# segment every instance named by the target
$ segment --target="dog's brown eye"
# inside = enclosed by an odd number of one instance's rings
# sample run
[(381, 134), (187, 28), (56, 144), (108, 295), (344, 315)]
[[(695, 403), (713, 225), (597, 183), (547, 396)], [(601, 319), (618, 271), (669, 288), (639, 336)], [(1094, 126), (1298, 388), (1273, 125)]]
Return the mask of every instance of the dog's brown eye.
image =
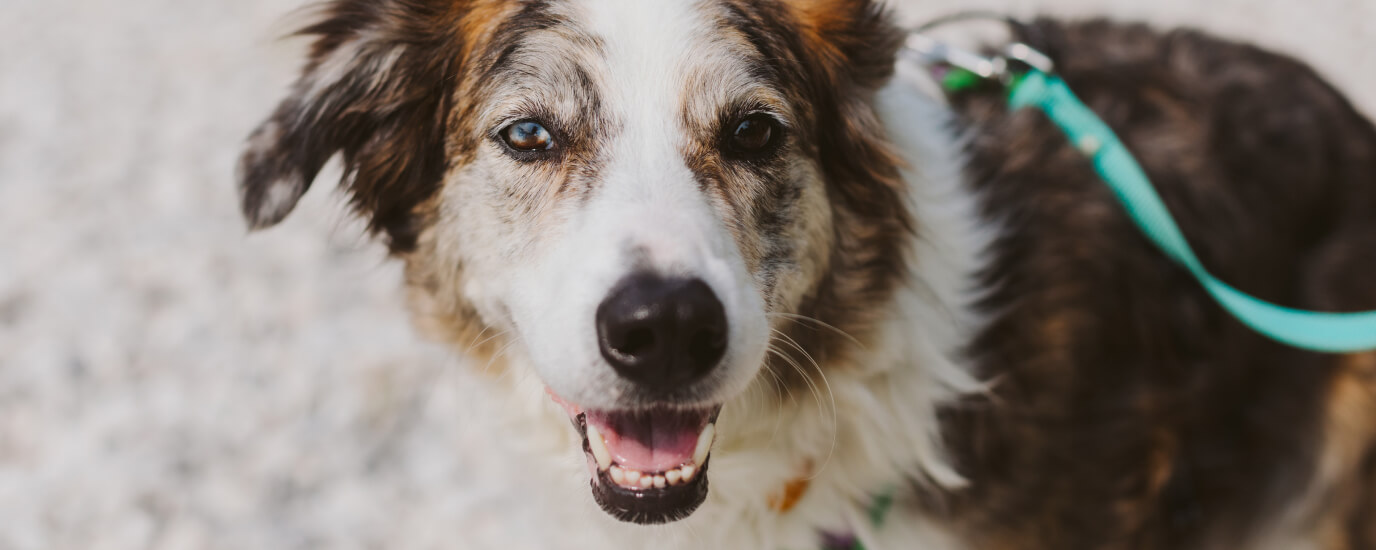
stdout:
[(553, 140), (548, 130), (538, 123), (531, 121), (519, 121), (508, 126), (500, 132), (501, 137), (508, 146), (517, 151), (524, 152), (535, 152), (548, 150), (553, 147)]
[(730, 152), (740, 155), (748, 156), (762, 154), (773, 146), (781, 132), (778, 122), (771, 116), (757, 112), (739, 121), (727, 139)]

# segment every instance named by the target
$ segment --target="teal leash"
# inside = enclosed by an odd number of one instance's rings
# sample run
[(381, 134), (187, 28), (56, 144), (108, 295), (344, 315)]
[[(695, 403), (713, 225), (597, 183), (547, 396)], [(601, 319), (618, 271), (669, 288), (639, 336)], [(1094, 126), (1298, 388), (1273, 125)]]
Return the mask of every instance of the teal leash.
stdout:
[(1135, 224), (1161, 251), (1192, 274), (1220, 306), (1244, 324), (1262, 334), (1287, 345), (1316, 352), (1343, 353), (1376, 350), (1376, 311), (1341, 313), (1302, 310), (1270, 303), (1239, 291), (1208, 272), (1196, 256), (1139, 164), (1113, 131), (1052, 72), (1050, 59), (1023, 43), (1012, 44), (995, 57), (983, 56), (955, 48), (920, 34), (910, 35), (909, 51), (915, 53), (923, 64), (945, 71), (938, 79), (947, 92), (956, 93), (993, 79), (1007, 86), (1010, 109), (1037, 108), (1062, 130), (1072, 144), (1090, 159), (1098, 175), (1112, 190)]
[(1353, 313), (1333, 313), (1302, 310), (1273, 304), (1239, 291), (1208, 272), (1196, 256), (1144, 172), (1127, 148), (1098, 116), (1077, 98), (1062, 79), (1034, 68), (1022, 75), (1009, 91), (1010, 108), (1034, 107), (1043, 111), (1092, 162), (1097, 173), (1113, 191), (1139, 229), (1164, 253), (1190, 272), (1222, 307), (1247, 326), (1273, 339), (1291, 346), (1318, 352), (1345, 353), (1376, 349), (1376, 311)]

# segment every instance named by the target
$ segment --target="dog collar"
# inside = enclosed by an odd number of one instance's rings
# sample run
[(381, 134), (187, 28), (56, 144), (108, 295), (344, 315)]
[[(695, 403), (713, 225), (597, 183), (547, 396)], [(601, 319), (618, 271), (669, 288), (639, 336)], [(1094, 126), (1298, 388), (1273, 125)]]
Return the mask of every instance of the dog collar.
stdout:
[(1349, 353), (1376, 349), (1376, 311), (1341, 313), (1301, 310), (1270, 303), (1237, 290), (1208, 272), (1194, 253), (1140, 165), (1107, 124), (1074, 95), (1067, 83), (1054, 74), (1051, 58), (1023, 43), (1013, 43), (992, 56), (972, 53), (941, 42), (924, 33), (929, 29), (957, 20), (995, 18), (1016, 27), (1015, 20), (981, 13), (966, 13), (944, 18), (925, 25), (909, 36), (906, 51), (931, 70), (947, 93), (955, 94), (993, 80), (1006, 89), (1010, 109), (1033, 107), (1043, 112), (1090, 161), (1098, 175), (1109, 186), (1139, 230), (1173, 261), (1187, 270), (1224, 309), (1247, 326), (1268, 337), (1291, 346), (1317, 352)]
[[(894, 504), (894, 490), (890, 489), (874, 496), (866, 512), (866, 518), (873, 529), (879, 529), (883, 524)], [(821, 532), (822, 541), (820, 550), (867, 550), (856, 534), (849, 532)]]

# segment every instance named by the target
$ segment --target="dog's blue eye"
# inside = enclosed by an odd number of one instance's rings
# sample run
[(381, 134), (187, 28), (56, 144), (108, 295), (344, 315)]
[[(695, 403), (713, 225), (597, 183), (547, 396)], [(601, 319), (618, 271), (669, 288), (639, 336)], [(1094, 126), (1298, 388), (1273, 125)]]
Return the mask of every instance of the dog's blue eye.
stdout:
[(517, 151), (528, 152), (546, 151), (553, 147), (553, 140), (549, 131), (539, 123), (531, 121), (521, 121), (512, 124), (500, 131), (500, 135), (507, 146)]

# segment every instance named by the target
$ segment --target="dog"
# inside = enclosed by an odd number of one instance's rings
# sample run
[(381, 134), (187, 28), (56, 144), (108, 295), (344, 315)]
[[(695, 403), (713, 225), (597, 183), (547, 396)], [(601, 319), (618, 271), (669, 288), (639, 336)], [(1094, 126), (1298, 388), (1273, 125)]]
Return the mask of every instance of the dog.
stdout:
[[(249, 140), (239, 168), (242, 209), (254, 230), (282, 221), (331, 157), (343, 159), (342, 186), (356, 211), (404, 265), (409, 305), (419, 329), (500, 375), (489, 380), (513, 405), (492, 414), (518, 418), (553, 453), (546, 499), (570, 510), (594, 510), (582, 529), (602, 547), (1041, 549), (1138, 548), (1376, 548), (1376, 353), (1316, 354), (1282, 346), (1253, 333), (1214, 304), (1194, 280), (1141, 237), (1087, 162), (1039, 111), (1010, 111), (999, 93), (975, 90), (943, 100), (911, 84), (928, 76), (896, 58), (906, 36), (885, 6), (869, 0), (328, 0), (303, 33), (315, 38), (299, 81)], [(1160, 32), (1133, 24), (1039, 20), (1017, 28), (1018, 39), (1048, 54), (1071, 87), (1114, 128), (1139, 159), (1207, 267), (1242, 290), (1285, 305), (1335, 311), (1376, 309), (1376, 129), (1300, 61), (1190, 31)], [(552, 533), (551, 548), (571, 545), (568, 533)]]

